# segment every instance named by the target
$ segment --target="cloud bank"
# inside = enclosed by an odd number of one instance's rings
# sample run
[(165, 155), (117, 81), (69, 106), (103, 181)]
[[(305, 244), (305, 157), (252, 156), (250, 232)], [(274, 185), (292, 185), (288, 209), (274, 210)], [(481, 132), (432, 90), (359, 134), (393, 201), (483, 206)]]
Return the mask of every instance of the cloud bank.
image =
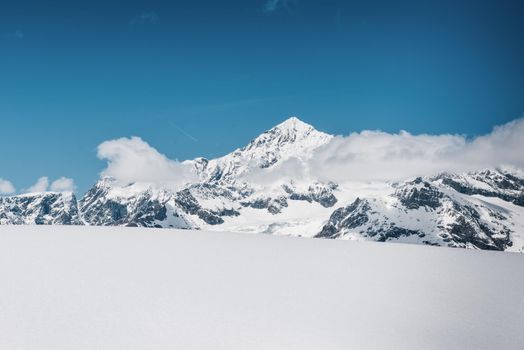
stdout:
[(437, 174), (441, 172), (462, 172), (501, 167), (516, 167), (524, 170), (524, 119), (519, 119), (493, 129), (492, 133), (472, 139), (459, 135), (430, 135), (426, 134), (414, 135), (405, 131), (395, 134), (378, 131), (364, 131), (344, 137), (337, 136), (329, 143), (315, 150), (311, 158), (305, 160), (292, 158), (274, 167), (265, 169), (257, 169), (247, 176), (247, 180), (263, 184), (268, 184), (283, 179), (300, 179), (330, 181), (341, 183), (349, 181), (378, 181), (401, 180), (412, 177)]
[(191, 166), (168, 158), (164, 155), (160, 153), (139, 137), (132, 137), (130, 138), (122, 138), (114, 140), (106, 141), (99, 145), (97, 154), (100, 159), (107, 161), (107, 167), (101, 173), (102, 176), (111, 176), (121, 183), (142, 182), (149, 182), (171, 187), (177, 187), (189, 182), (193, 182), (198, 179)]
[[(267, 185), (291, 181), (333, 181), (339, 183), (358, 181), (397, 181), (417, 176), (434, 175), (443, 172), (462, 172), (501, 167), (508, 167), (524, 169), (524, 119), (519, 119), (493, 129), (491, 133), (471, 139), (461, 135), (432, 135), (426, 134), (414, 135), (404, 131), (397, 133), (388, 133), (380, 131), (364, 131), (335, 137), (327, 144), (316, 149), (310, 157), (305, 159), (292, 158), (265, 169), (255, 169), (243, 179), (256, 184)], [(107, 141), (98, 146), (98, 158), (107, 161), (107, 167), (100, 175), (111, 176), (122, 183), (147, 182), (165, 186), (178, 187), (190, 182), (199, 181), (191, 165), (170, 159), (162, 154), (138, 137), (133, 137)]]
[(0, 178), (0, 195), (7, 194), (11, 194), (15, 192), (16, 191), (15, 188), (11, 182), (2, 178)]

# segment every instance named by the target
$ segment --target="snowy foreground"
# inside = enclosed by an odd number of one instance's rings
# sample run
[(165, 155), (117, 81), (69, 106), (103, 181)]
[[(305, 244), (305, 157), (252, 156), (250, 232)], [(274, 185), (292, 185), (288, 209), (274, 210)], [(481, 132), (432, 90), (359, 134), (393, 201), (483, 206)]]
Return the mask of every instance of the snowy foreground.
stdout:
[(524, 349), (524, 255), (518, 254), (381, 243), (373, 243), (192, 231), (126, 228), (47, 226), (0, 226), (0, 349), (329, 349)]

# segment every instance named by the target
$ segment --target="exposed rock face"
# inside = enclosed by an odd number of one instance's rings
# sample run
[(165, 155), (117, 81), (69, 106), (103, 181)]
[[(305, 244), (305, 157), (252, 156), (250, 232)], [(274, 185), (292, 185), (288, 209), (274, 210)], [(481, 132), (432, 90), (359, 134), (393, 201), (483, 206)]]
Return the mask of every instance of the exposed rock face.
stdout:
[(329, 220), (320, 233), (314, 236), (318, 238), (342, 238), (348, 230), (358, 230), (364, 236), (374, 240), (383, 242), (392, 239), (397, 239), (402, 236), (421, 235), (421, 231), (398, 227), (386, 217), (382, 217), (382, 222), (377, 218), (378, 212), (373, 210), (372, 204), (367, 200), (362, 200), (357, 198), (353, 203), (346, 207), (337, 209), (331, 216)]
[(320, 183), (316, 183), (309, 186), (307, 191), (301, 191), (291, 186), (283, 186), (284, 190), (289, 194), (289, 199), (294, 200), (301, 200), (309, 202), (316, 202), (326, 208), (331, 207), (337, 202), (337, 198), (334, 196), (333, 192), (337, 187), (337, 185), (333, 183), (324, 184)]
[(48, 225), (53, 224), (78, 225), (82, 224), (79, 214), (77, 200), (73, 193), (46, 192), (44, 193), (33, 193), (16, 196), (6, 197), (0, 197), (0, 224), (43, 224)]
[(320, 233), (315, 236), (318, 238), (338, 238), (342, 236), (345, 229), (353, 229), (362, 226), (368, 222), (370, 218), (369, 219), (368, 213), (371, 209), (368, 201), (357, 198), (353, 203), (346, 207), (336, 209), (330, 217), (327, 224), (325, 225)]
[(85, 222), (91, 225), (104, 225), (111, 226), (122, 225), (131, 226), (156, 227), (197, 228), (186, 218), (185, 218), (175, 205), (174, 200), (174, 196), (171, 192), (163, 190), (155, 190), (149, 186), (144, 189), (137, 189), (132, 185), (122, 188), (118, 187), (114, 179), (109, 178), (105, 178), (100, 181), (89, 191), (85, 195), (80, 202), (80, 206)]
[(432, 180), (419, 178), (396, 185), (395, 191), (387, 198), (358, 199), (349, 205), (335, 210), (325, 225), (315, 237), (332, 238), (369, 239), (379, 241), (402, 241), (406, 242), (492, 250), (504, 250), (512, 246), (511, 233), (511, 222), (504, 209), (484, 202), (480, 199), (472, 199), (462, 193), (449, 188), (442, 176)]
[(250, 207), (256, 209), (267, 209), (268, 213), (275, 214), (281, 213), (284, 208), (288, 207), (288, 202), (286, 197), (284, 196), (273, 198), (264, 196), (240, 202), (245, 207)]
[(491, 197), (496, 197), (520, 206), (524, 206), (524, 179), (516, 176), (508, 172), (497, 170), (486, 170), (481, 172), (466, 174), (442, 174), (434, 178), (461, 193), (472, 195), (476, 194)]
[(395, 195), (399, 198), (401, 204), (405, 206), (408, 209), (417, 209), (421, 207), (425, 207), (435, 209), (442, 205), (440, 201), (443, 195), (436, 187), (419, 177), (413, 181), (406, 184), (395, 191)]
[(188, 188), (184, 190), (176, 193), (175, 197), (175, 203), (185, 212), (189, 214), (198, 216), (201, 219), (208, 224), (212, 225), (216, 225), (221, 224), (224, 222), (221, 216), (225, 216), (238, 215), (238, 212), (233, 209), (223, 209), (219, 211), (215, 211), (203, 208), (196, 199)]

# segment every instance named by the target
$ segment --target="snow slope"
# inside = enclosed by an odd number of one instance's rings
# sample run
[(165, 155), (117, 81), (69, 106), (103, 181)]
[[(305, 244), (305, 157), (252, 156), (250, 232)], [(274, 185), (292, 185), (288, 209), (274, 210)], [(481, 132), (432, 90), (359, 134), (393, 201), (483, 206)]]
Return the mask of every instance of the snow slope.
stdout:
[(0, 349), (272, 349), (522, 349), (524, 344), (524, 255), (518, 254), (454, 249), (415, 245), (304, 239), (279, 236), (115, 227), (61, 226), (0, 226)]

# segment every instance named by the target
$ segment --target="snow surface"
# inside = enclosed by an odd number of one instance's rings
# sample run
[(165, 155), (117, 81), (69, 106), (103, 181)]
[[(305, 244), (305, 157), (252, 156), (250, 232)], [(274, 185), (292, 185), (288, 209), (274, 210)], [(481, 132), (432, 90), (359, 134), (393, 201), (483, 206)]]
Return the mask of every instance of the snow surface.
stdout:
[(1, 226), (0, 234), (0, 349), (343, 349), (524, 349), (524, 255), (397, 244), (304, 239), (288, 237), (158, 229), (56, 226)]

